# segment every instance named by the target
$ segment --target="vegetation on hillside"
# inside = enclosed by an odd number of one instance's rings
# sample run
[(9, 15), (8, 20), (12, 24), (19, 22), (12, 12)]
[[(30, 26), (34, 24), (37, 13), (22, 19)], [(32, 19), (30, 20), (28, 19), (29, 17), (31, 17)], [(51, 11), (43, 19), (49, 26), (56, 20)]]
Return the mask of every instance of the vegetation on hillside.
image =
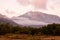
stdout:
[(18, 26), (14, 26), (8, 23), (6, 24), (0, 24), (0, 35), (11, 34), (9, 33), (14, 34), (24, 34), (37, 35), (39, 34), (42, 35), (40, 34), (45, 35), (60, 35), (60, 24), (54, 24), (56, 23), (50, 24), (49, 24), (45, 26), (38, 28), (26, 27)]

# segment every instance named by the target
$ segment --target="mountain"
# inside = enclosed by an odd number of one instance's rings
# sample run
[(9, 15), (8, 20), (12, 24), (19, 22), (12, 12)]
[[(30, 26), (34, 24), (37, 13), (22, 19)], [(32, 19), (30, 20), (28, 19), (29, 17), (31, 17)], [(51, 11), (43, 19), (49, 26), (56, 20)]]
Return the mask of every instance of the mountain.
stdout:
[(16, 23), (4, 15), (1, 15), (0, 13), (0, 23), (6, 24), (7, 23), (14, 25), (17, 25), (17, 23)]
[(53, 23), (60, 23), (60, 17), (59, 17), (55, 15), (48, 14), (37, 11), (30, 11), (28, 12), (23, 15), (16, 17), (13, 18), (14, 21), (19, 24), (24, 25), (45, 25)]

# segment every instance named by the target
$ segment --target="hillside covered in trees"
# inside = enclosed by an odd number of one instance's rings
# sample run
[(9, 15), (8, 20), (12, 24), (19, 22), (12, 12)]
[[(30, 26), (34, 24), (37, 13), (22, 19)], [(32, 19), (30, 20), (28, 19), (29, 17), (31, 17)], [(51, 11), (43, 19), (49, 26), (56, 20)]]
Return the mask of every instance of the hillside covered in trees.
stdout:
[(45, 25), (47, 26), (43, 26), (39, 28), (26, 27), (18, 26), (14, 26), (8, 23), (6, 24), (0, 24), (0, 35), (11, 34), (26, 34), (35, 35), (39, 35), (37, 34), (42, 35), (60, 35), (60, 24), (54, 24), (56, 23)]

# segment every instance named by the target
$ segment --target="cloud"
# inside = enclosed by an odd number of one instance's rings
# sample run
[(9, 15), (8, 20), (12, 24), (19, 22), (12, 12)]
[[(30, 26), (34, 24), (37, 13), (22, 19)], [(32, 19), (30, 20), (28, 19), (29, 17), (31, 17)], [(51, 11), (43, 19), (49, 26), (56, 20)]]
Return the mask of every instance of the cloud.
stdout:
[(26, 6), (30, 4), (30, 1), (28, 0), (18, 0), (16, 1), (22, 5)]
[[(35, 11), (35, 10), (38, 10), (43, 12), (48, 11), (48, 14), (55, 14), (60, 16), (60, 0), (48, 0), (48, 3), (47, 0), (0, 0), (0, 13), (6, 15), (6, 16), (10, 17), (10, 16), (18, 16), (18, 15), (23, 15), (25, 12), (33, 10)], [(46, 7), (46, 3), (47, 3), (47, 7)], [(6, 9), (8, 9), (7, 11)], [(13, 11), (12, 13), (11, 11)], [(7, 12), (6, 14), (5, 12)], [(47, 8), (45, 9), (45, 8)], [(16, 12), (14, 13), (14, 12)], [(46, 10), (47, 9), (47, 10)], [(47, 13), (47, 12), (46, 12)]]
[(17, 2), (24, 6), (31, 5), (35, 7), (36, 8), (46, 8), (46, 4), (47, 0), (17, 0)]
[(13, 11), (8, 9), (4, 11), (7, 13), (8, 15), (8, 13), (11, 14), (17, 14)]
[(52, 14), (60, 16), (60, 0), (48, 0), (47, 9), (49, 13), (50, 11), (50, 14)]
[(33, 5), (37, 8), (46, 8), (46, 4), (47, 0), (34, 0), (32, 4)]

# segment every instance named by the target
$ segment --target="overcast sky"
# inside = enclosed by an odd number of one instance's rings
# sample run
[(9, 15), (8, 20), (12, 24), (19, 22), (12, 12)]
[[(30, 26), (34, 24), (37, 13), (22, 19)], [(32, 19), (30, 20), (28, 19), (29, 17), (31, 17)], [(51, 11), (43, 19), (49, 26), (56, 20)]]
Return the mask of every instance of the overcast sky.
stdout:
[(33, 11), (39, 11), (49, 14), (57, 15), (60, 16), (60, 0), (0, 0), (0, 13), (9, 17), (21, 15), (25, 14), (24, 13), (32, 10)]

